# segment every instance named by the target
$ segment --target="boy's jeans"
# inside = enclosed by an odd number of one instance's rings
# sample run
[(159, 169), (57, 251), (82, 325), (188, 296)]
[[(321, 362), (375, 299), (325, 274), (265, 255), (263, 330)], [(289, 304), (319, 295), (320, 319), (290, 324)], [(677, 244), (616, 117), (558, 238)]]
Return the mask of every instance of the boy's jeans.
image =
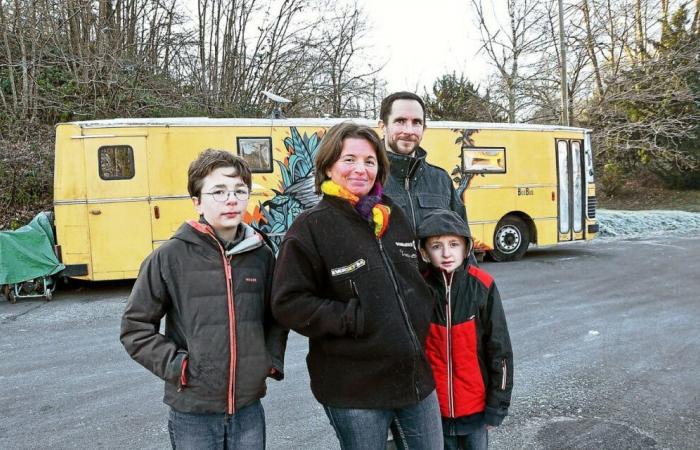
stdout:
[(466, 435), (454, 436), (444, 436), (445, 442), (445, 450), (487, 450), (488, 446), (488, 433), (486, 427), (482, 426), (480, 429), (472, 433)]
[(263, 450), (265, 446), (265, 420), (263, 408), (259, 400), (254, 403), (243, 408), (230, 415), (223, 413), (206, 414), (186, 413), (177, 411), (171, 408), (169, 417), (168, 426), (172, 448), (176, 450)]
[(439, 407), (435, 391), (417, 404), (402, 408), (389, 410), (375, 409), (355, 409), (339, 408), (323, 406), (336, 433), (342, 450), (385, 450), (387, 443), (387, 434), (391, 423), (395, 418), (401, 436), (394, 436), (395, 441), (401, 440), (406, 443), (406, 448), (413, 450), (443, 450), (442, 428)]

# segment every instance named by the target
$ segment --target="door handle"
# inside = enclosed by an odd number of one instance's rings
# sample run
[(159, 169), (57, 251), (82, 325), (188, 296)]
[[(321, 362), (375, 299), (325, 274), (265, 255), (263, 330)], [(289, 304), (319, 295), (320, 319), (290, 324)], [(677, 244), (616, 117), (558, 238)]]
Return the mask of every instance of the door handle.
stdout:
[(99, 215), (101, 214), (101, 210), (97, 209), (93, 209), (89, 211), (91, 213), (89, 214), (95, 215)]

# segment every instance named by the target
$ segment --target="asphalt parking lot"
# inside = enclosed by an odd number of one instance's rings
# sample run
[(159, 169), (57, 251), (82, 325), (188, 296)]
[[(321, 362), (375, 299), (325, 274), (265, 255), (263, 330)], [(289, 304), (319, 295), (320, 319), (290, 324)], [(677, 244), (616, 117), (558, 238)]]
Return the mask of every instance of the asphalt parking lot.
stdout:
[[(502, 426), (489, 434), (492, 449), (700, 449), (700, 331), (700, 237), (678, 235), (572, 244), (530, 251), (522, 261), (504, 264), (486, 263), (482, 266), (494, 275), (504, 300), (515, 356), (515, 386), (511, 413)], [(0, 449), (56, 448), (169, 449), (166, 418), (167, 408), (161, 401), (163, 383), (129, 358), (118, 341), (119, 319), (132, 283), (131, 282), (76, 284), (57, 291), (52, 302), (20, 300), (15, 306), (0, 300)], [(338, 449), (337, 443), (323, 412), (310, 393), (305, 364), (306, 340), (292, 333), (286, 357), (286, 380), (270, 383), (265, 403), (269, 449)]]

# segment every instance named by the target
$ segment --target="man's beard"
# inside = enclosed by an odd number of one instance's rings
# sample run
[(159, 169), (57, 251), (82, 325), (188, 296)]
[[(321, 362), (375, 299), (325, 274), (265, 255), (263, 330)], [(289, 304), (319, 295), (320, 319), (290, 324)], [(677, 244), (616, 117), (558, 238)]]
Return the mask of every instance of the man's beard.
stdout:
[(401, 151), (397, 148), (396, 141), (392, 142), (387, 139), (385, 139), (386, 145), (388, 150), (394, 153), (403, 155), (408, 156), (414, 156), (417, 148), (419, 147), (419, 142), (415, 142), (414, 141), (412, 149), (408, 152)]

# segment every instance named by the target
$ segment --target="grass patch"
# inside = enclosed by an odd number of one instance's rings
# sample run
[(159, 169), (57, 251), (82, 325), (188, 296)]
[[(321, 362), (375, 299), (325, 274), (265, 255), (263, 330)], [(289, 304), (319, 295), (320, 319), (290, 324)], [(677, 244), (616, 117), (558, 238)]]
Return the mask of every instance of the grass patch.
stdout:
[(600, 208), (619, 210), (678, 210), (692, 212), (700, 212), (700, 190), (681, 190), (665, 188), (654, 179), (647, 180), (630, 180), (625, 184), (617, 195), (610, 196), (600, 193), (598, 199)]

